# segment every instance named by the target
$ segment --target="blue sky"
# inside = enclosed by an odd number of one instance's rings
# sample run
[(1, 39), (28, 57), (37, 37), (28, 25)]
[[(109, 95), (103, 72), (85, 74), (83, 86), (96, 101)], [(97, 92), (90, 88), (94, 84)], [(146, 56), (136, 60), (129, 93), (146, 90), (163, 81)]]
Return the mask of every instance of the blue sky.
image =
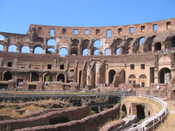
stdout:
[(121, 25), (141, 23), (154, 21), (164, 19), (175, 17), (175, 0), (0, 0), (0, 31), (7, 32), (22, 33), (26, 33), (30, 24), (56, 25), (74, 26), (96, 26), (117, 25)]

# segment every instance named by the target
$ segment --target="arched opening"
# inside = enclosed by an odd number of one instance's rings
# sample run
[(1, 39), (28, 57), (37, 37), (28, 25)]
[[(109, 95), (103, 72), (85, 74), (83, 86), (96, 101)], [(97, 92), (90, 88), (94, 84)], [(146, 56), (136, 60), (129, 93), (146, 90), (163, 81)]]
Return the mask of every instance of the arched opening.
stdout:
[(10, 45), (8, 48), (8, 52), (17, 52), (17, 46), (15, 45)]
[(63, 57), (67, 56), (68, 54), (68, 49), (64, 47), (63, 47), (59, 49), (59, 55)]
[(100, 40), (95, 40), (95, 42), (93, 44), (94, 47), (97, 48), (101, 48), (103, 45), (102, 41)]
[(94, 49), (94, 54), (95, 56), (99, 56), (100, 54), (100, 50), (96, 49), (95, 51)]
[[(85, 55), (86, 57), (87, 53), (89, 54), (87, 55), (91, 55), (89, 53), (90, 53), (88, 47), (89, 49), (89, 45), (90, 41), (88, 39), (84, 39), (86, 40), (83, 40), (81, 46), (80, 44), (81, 48), (81, 53), (84, 57)], [(87, 51), (88, 51), (88, 52), (87, 52)]]
[(122, 70), (120, 73), (120, 77), (121, 83), (125, 83), (126, 77), (125, 79), (126, 75), (125, 70)]
[(156, 52), (161, 50), (161, 43), (159, 42), (157, 43), (155, 43), (154, 48), (155, 53)]
[(122, 118), (126, 117), (127, 113), (127, 110), (125, 105), (122, 105), (121, 112), (122, 110), (121, 114), (121, 118)]
[(171, 78), (171, 70), (170, 69), (165, 67), (166, 68), (162, 68), (159, 72), (159, 83), (168, 84), (170, 82)]
[(145, 74), (141, 74), (139, 77), (140, 87), (145, 87), (146, 82), (146, 78), (147, 78)]
[(171, 28), (171, 22), (169, 20), (166, 24), (166, 28), (169, 29)]
[(47, 43), (48, 46), (56, 46), (56, 40), (52, 38), (48, 40)]
[(116, 52), (119, 47), (121, 47), (121, 45), (123, 41), (122, 39), (114, 39), (111, 46), (111, 51), (112, 55), (116, 55)]
[(139, 44), (140, 46), (144, 45), (145, 39), (146, 38), (142, 37), (140, 38), (139, 39)]
[(121, 55), (122, 53), (122, 48), (117, 48), (115, 52), (116, 55)]
[(55, 29), (51, 29), (49, 32), (50, 37), (54, 37), (55, 35), (55, 31), (56, 33)]
[(107, 56), (111, 55), (110, 54), (110, 49), (108, 48), (107, 47), (104, 51), (104, 55)]
[(40, 47), (42, 46), (37, 45), (39, 46), (35, 46), (33, 49), (33, 53), (36, 54), (44, 54), (44, 52), (43, 48)]
[(134, 87), (136, 84), (136, 76), (134, 74), (130, 74), (132, 75), (129, 75), (128, 80), (130, 85), (131, 83)]
[(78, 39), (75, 39), (71, 40), (72, 44), (71, 42), (70, 49), (70, 54), (73, 55), (78, 55), (78, 48), (79, 40)]
[(0, 40), (3, 40), (1, 41), (5, 40), (5, 36), (1, 35), (0, 36)]
[(31, 81), (39, 81), (39, 74), (36, 72), (32, 72), (31, 75)]
[(152, 50), (152, 45), (153, 41), (156, 36), (154, 35), (149, 37), (145, 40), (143, 48), (144, 53), (145, 52), (153, 51)]
[(138, 104), (140, 105), (136, 105), (137, 117), (138, 120), (144, 119), (145, 117), (145, 110), (143, 109), (145, 109), (144, 105)]
[(59, 74), (57, 77), (57, 81), (65, 82), (65, 78), (64, 74)]
[(8, 71), (4, 73), (3, 80), (7, 81), (12, 79), (12, 73)]
[(66, 117), (55, 117), (57, 118), (53, 118), (49, 120), (49, 124), (52, 124), (50, 125), (55, 124), (56, 124), (68, 122), (71, 121)]
[(166, 49), (175, 48), (175, 36), (170, 36), (166, 38), (165, 43), (165, 47)]
[(112, 33), (113, 35), (112, 29), (111, 31), (110, 29), (106, 31), (106, 37), (108, 38), (112, 38)]
[(88, 49), (84, 49), (83, 52), (83, 56), (88, 56), (89, 54), (89, 50)]
[(55, 53), (55, 49), (53, 48), (49, 48), (46, 50), (46, 54), (54, 54)]
[(4, 49), (4, 47), (1, 43), (0, 45), (0, 51), (3, 51)]
[(110, 70), (109, 73), (109, 84), (112, 84), (114, 79), (115, 73), (116, 73), (115, 70)]
[(22, 46), (21, 49), (21, 53), (30, 53), (30, 48), (27, 46)]
[(44, 77), (44, 81), (52, 81), (52, 76), (50, 74), (46, 74)]

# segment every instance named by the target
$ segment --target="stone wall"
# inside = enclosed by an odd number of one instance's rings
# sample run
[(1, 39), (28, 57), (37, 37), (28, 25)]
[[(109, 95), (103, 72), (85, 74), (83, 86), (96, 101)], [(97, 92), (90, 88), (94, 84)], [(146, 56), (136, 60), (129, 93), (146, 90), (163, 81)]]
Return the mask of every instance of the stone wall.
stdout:
[(46, 114), (35, 117), (25, 118), (27, 119), (12, 120), (0, 121), (0, 130), (3, 131), (11, 131), (17, 129), (19, 129), (27, 127), (31, 127), (44, 125), (48, 125), (52, 122), (50, 121), (57, 118), (65, 118), (70, 121), (74, 120), (78, 120), (84, 118), (82, 117), (86, 117), (90, 113), (90, 109), (87, 107), (75, 107), (73, 108), (69, 108), (62, 111), (57, 111), (49, 112)]
[(97, 114), (91, 115), (84, 118), (80, 120), (77, 120), (71, 121), (67, 123), (52, 125), (44, 126), (40, 126), (31, 128), (27, 128), (16, 130), (17, 131), (29, 131), (33, 130), (38, 131), (70, 131), (98, 131), (100, 127), (106, 123), (107, 122), (111, 120), (115, 119), (119, 117), (120, 107), (120, 105), (118, 104), (112, 108), (109, 109), (104, 111)]

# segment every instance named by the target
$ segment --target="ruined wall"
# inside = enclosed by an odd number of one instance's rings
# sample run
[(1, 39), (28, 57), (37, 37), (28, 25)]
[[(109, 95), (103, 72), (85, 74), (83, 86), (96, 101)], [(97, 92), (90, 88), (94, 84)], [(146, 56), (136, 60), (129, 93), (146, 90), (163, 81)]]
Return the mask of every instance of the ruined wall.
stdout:
[[(141, 87), (147, 87), (153, 84), (161, 83), (166, 84), (160, 80), (159, 73), (162, 68), (166, 67), (170, 69), (172, 78), (175, 76), (174, 65), (175, 33), (174, 35), (175, 25), (175, 18), (149, 23), (121, 26), (90, 27), (70, 27), (54, 26), (34, 25), (30, 25), (28, 32), (25, 34), (20, 34), (0, 32), (0, 73), (1, 87), (8, 86), (8, 80), (15, 79), (16, 81), (26, 81), (28, 85), (36, 85), (35, 82), (42, 81), (42, 82), (49, 81), (58, 81), (64, 83), (74, 83), (76, 88), (93, 87), (116, 86), (115, 82), (111, 82), (109, 72), (113, 69), (115, 73), (125, 70), (125, 83)], [(90, 85), (86, 83), (89, 71), (88, 63), (92, 63), (96, 61), (94, 66), (91, 70)], [(169, 56), (171, 61), (163, 63), (159, 62), (159, 59), (163, 59), (163, 55)], [(11, 77), (5, 77), (6, 72), (11, 72)], [(134, 64), (134, 69), (130, 68)], [(102, 75), (105, 77), (100, 77)]]
[(86, 117), (90, 113), (90, 109), (87, 107), (77, 107), (73, 108), (70, 108), (63, 111), (55, 111), (49, 112), (45, 114), (43, 114), (39, 116), (30, 117), (25, 119), (11, 120), (0, 121), (0, 130), (5, 131), (9, 131), (22, 128), (29, 127), (44, 125), (47, 125), (52, 123), (51, 121), (57, 118), (65, 118), (70, 121), (74, 120), (78, 120), (84, 118), (82, 117)]
[(63, 131), (69, 131), (67, 130), (76, 131), (98, 131), (99, 128), (108, 121), (112, 120), (118, 117), (119, 115), (120, 106), (118, 105), (117, 105), (112, 108), (99, 113), (94, 115), (88, 116), (80, 120), (77, 120), (62, 124), (44, 126), (40, 126), (31, 128), (26, 128), (16, 131), (27, 131), (31, 130), (40, 131), (46, 131), (44, 130), (51, 131), (58, 131), (56, 130)]

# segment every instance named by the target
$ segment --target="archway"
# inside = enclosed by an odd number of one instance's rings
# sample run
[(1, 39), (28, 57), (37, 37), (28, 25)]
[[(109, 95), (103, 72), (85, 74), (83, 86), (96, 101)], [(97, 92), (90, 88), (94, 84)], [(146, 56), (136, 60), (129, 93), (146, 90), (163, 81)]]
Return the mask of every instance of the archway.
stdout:
[(132, 75), (129, 75), (128, 79), (129, 83), (133, 85), (134, 87), (136, 84), (136, 76), (134, 74), (130, 74)]
[(140, 85), (141, 87), (145, 87), (146, 82), (146, 78), (147, 78), (145, 74), (141, 74), (139, 77)]
[(126, 77), (125, 79), (126, 75), (125, 70), (121, 70), (120, 75), (120, 77), (121, 83), (125, 83)]
[(50, 74), (46, 74), (44, 77), (44, 81), (52, 81), (52, 76)]
[(107, 56), (111, 55), (110, 54), (110, 49), (108, 48), (107, 47), (104, 51), (104, 55)]
[(162, 68), (159, 72), (159, 83), (163, 83), (166, 84), (170, 82), (171, 78), (171, 70), (170, 69), (165, 67), (166, 68)]
[(59, 55), (63, 57), (67, 56), (68, 54), (68, 49), (64, 47), (63, 47), (59, 49)]
[(30, 53), (30, 48), (27, 46), (22, 46), (21, 49), (21, 53)]
[(65, 78), (64, 74), (59, 74), (57, 77), (57, 81), (65, 82)]
[(12, 73), (8, 71), (4, 73), (3, 80), (7, 81), (12, 79)]
[(122, 105), (121, 112), (122, 110), (121, 114), (121, 118), (124, 118), (127, 114), (127, 109), (125, 105)]
[(138, 120), (144, 119), (145, 117), (145, 110), (143, 109), (145, 109), (144, 105), (138, 104), (140, 105), (136, 105), (137, 117)]
[(156, 52), (161, 50), (161, 43), (159, 42), (157, 43), (155, 43), (154, 48), (155, 53)]
[(15, 45), (10, 45), (8, 48), (8, 52), (17, 52), (17, 46)]
[(110, 70), (109, 73), (109, 84), (112, 84), (114, 79), (115, 73), (116, 73), (115, 70)]
[(33, 53), (36, 54), (44, 54), (44, 52), (43, 47), (42, 49), (40, 45), (37, 46), (36, 45), (33, 49)]
[(39, 74), (36, 72), (32, 72), (31, 75), (31, 81), (39, 81)]

